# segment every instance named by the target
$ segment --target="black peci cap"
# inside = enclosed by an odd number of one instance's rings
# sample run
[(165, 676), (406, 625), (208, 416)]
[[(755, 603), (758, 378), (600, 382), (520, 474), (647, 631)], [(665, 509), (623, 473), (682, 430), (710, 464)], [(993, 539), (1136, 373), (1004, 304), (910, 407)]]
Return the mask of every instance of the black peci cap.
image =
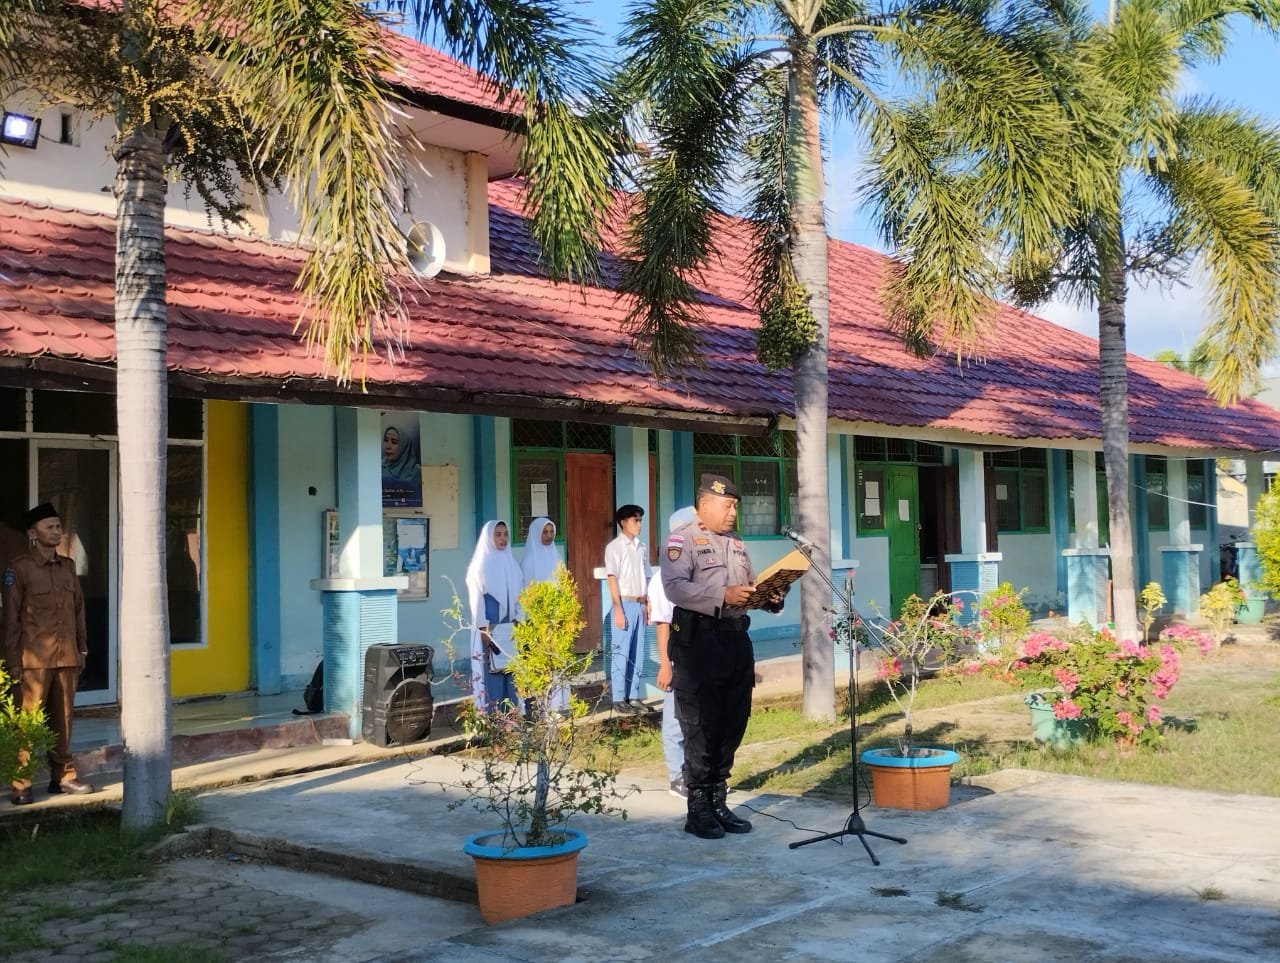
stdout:
[(26, 526), (28, 530), (34, 528), (38, 522), (48, 518), (57, 518), (61, 515), (52, 504), (46, 502), (38, 505), (30, 509), (26, 515)]

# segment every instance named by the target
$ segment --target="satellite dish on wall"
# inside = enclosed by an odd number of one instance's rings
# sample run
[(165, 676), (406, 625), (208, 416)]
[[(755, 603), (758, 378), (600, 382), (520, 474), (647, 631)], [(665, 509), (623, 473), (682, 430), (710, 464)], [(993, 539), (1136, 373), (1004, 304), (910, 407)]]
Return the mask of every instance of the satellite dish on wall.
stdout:
[(439, 274), (444, 264), (446, 251), (443, 234), (433, 223), (426, 221), (419, 221), (412, 224), (406, 234), (406, 242), (408, 258), (413, 269), (418, 275), (429, 278)]

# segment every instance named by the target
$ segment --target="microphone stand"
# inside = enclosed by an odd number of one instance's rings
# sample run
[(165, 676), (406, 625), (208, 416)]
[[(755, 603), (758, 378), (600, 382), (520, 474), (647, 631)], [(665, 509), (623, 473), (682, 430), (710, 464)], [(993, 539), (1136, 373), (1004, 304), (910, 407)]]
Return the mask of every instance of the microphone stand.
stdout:
[(859, 809), (860, 779), (857, 740), (857, 634), (854, 623), (856, 614), (850, 597), (836, 586), (824, 567), (813, 564), (814, 545), (806, 540), (793, 537), (799, 549), (811, 561), (810, 571), (815, 571), (830, 588), (834, 598), (842, 604), (842, 611), (835, 613), (834, 621), (837, 637), (845, 642), (849, 660), (850, 737), (853, 789), (853, 810), (840, 830), (789, 843), (789, 849), (794, 849), (814, 843), (850, 835), (858, 838), (874, 865), (881, 865), (867, 841), (868, 836), (904, 844), (908, 839), (868, 830)]

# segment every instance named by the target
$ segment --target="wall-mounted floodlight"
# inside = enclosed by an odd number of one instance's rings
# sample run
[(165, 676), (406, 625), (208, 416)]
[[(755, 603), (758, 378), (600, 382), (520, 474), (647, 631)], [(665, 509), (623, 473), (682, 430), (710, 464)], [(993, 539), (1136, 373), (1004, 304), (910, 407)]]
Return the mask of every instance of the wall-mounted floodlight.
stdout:
[(11, 145), (35, 149), (39, 138), (40, 119), (5, 111), (0, 129), (0, 142)]

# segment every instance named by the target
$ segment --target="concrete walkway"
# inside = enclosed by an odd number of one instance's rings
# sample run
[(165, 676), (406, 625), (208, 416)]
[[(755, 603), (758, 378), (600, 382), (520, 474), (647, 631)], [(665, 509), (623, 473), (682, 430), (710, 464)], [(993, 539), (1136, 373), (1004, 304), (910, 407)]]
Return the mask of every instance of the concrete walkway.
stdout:
[[(485, 928), (471, 903), (461, 903), (441, 927), (421, 925), (415, 943), (380, 958), (403, 960), (645, 960), (1084, 961), (1161, 960), (1167, 963), (1280, 959), (1280, 805), (1273, 799), (1167, 789), (1011, 770), (991, 780), (998, 791), (976, 794), (943, 810), (918, 814), (864, 809), (869, 828), (908, 838), (907, 845), (871, 840), (882, 865), (874, 867), (855, 838), (792, 849), (787, 844), (844, 826), (849, 807), (788, 797), (733, 794), (731, 803), (756, 810), (754, 833), (706, 842), (682, 833), (682, 803), (651, 782), (628, 800), (629, 820), (584, 818), (591, 841), (580, 860), (580, 903), (527, 920)], [(202, 797), (207, 822), (250, 856), (279, 849), (286, 860), (355, 867), (378, 863), (403, 880), (436, 880), (436, 894), (469, 898), (474, 872), (459, 846), (465, 834), (487, 828), (485, 817), (468, 809), (447, 810), (459, 772), (457, 759), (439, 757), (399, 763), (381, 763), (219, 790)]]
[[(703, 842), (682, 832), (683, 806), (658, 781), (643, 779), (625, 803), (629, 819), (587, 817), (576, 822), (591, 838), (580, 859), (578, 905), (498, 926), (485, 927), (474, 904), (474, 872), (460, 841), (492, 824), (468, 806), (451, 810), (462, 765), (455, 757), (424, 755), (426, 745), (397, 749), (324, 745), (262, 751), (176, 770), (175, 784), (198, 789), (202, 824), (172, 843), (176, 858), (151, 878), (125, 887), (90, 884), (31, 893), (0, 908), (0, 940), (6, 960), (114, 960), (152, 943), (172, 946), (176, 957), (191, 960), (440, 961), (853, 961), (1099, 963), (1144, 960), (1178, 963), (1280, 960), (1280, 801), (1012, 770), (954, 790), (950, 807), (929, 814), (863, 809), (868, 829), (908, 838), (908, 844), (869, 840), (882, 865), (873, 865), (856, 838), (789, 849), (789, 844), (843, 827), (852, 803), (734, 792), (730, 803), (756, 824), (750, 835)], [(52, 810), (119, 797), (110, 779), (99, 797), (44, 799), (19, 811), (0, 804), (0, 819), (40, 820)], [(33, 935), (28, 946), (3, 941), (24, 924)]]

